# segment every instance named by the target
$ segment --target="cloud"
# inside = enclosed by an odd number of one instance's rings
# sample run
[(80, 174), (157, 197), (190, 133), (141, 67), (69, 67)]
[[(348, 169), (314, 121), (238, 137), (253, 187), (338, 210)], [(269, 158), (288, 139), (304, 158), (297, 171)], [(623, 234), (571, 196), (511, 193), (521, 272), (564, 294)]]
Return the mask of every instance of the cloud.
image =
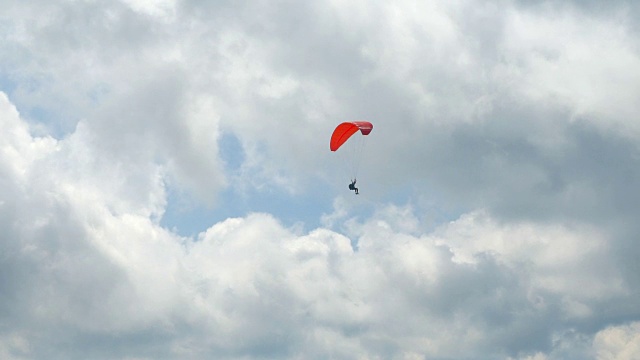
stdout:
[[(12, 327), (3, 332), (2, 350), (13, 357), (81, 357), (114, 358), (127, 356), (161, 358), (252, 357), (350, 357), (355, 353), (365, 356), (407, 357), (419, 354), (436, 357), (469, 357), (482, 352), (486, 357), (517, 356), (553, 350), (552, 335), (572, 326), (599, 320), (597, 308), (612, 299), (624, 299), (626, 295), (611, 263), (597, 265), (599, 254), (606, 250), (606, 238), (589, 228), (540, 227), (531, 222), (501, 226), (486, 213), (471, 213), (431, 233), (421, 233), (413, 208), (388, 206), (367, 219), (349, 221), (350, 238), (322, 227), (303, 234), (284, 226), (271, 215), (259, 213), (217, 222), (195, 239), (178, 237), (152, 221), (154, 209), (161, 208), (150, 195), (123, 203), (106, 196), (108, 187), (120, 174), (85, 170), (97, 160), (84, 150), (82, 126), (63, 140), (34, 137), (7, 98), (2, 98), (3, 154), (20, 154), (5, 158), (2, 168), (6, 181), (1, 216), (8, 230), (3, 236), (3, 286), (11, 296), (2, 298), (3, 319), (11, 319)], [(82, 154), (85, 161), (75, 161), (76, 167), (47, 165)], [(122, 199), (123, 188), (112, 184), (113, 198)], [(114, 156), (102, 166), (117, 166), (120, 160)], [(78, 173), (98, 177), (90, 179), (74, 176)], [(43, 177), (39, 169), (45, 166), (49, 177)], [(468, 339), (460, 345), (460, 335)]]
[(597, 359), (631, 359), (637, 357), (640, 353), (640, 342), (638, 324), (639, 323), (635, 322), (629, 325), (619, 326), (612, 326), (597, 333), (594, 340), (594, 346), (596, 353)]
[[(637, 34), (623, 3), (596, 14), (595, 6), (490, 2), (472, 6), (450, 2), (259, 4), (171, 1), (73, 2), (60, 4), (9, 2), (0, 27), (0, 226), (0, 357), (11, 358), (498, 358), (537, 359), (633, 357), (637, 346), (638, 289), (637, 202), (638, 169), (636, 107), (638, 67)], [(360, 196), (338, 196), (329, 183), (337, 182), (347, 192), (327, 146), (329, 132), (340, 120), (371, 119), (376, 128), (368, 139)], [(247, 210), (236, 216), (212, 216), (206, 227), (189, 238), (160, 225), (167, 210), (183, 199), (224, 209), (245, 201)], [(276, 194), (267, 211), (251, 197), (257, 193)], [(313, 213), (317, 224), (300, 223), (303, 211)], [(228, 155), (228, 138), (243, 156)], [(293, 225), (284, 221), (281, 212), (294, 213)]]

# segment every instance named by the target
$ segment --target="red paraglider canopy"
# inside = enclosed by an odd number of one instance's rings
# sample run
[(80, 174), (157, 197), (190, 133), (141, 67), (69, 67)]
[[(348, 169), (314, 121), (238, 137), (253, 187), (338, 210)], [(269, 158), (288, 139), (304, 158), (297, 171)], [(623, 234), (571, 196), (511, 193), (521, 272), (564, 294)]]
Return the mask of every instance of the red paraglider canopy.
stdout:
[(330, 146), (330, 151), (336, 151), (343, 144), (354, 134), (359, 130), (361, 131), (362, 135), (368, 135), (372, 130), (373, 126), (370, 122), (364, 121), (356, 121), (352, 122), (345, 122), (338, 125), (335, 129), (331, 137)]

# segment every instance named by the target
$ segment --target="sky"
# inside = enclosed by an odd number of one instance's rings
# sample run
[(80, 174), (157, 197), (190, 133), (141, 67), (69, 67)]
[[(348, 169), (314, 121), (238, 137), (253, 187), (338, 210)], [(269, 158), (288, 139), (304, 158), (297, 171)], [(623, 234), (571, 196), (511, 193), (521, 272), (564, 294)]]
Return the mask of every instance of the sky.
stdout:
[[(0, 0), (0, 333), (0, 359), (28, 359), (640, 359), (640, 147), (640, 5), (632, 1), (423, 0), (370, 1)], [(357, 173), (359, 196), (346, 189), (352, 173), (328, 146), (331, 133), (340, 122), (369, 120), (375, 127), (366, 138)]]

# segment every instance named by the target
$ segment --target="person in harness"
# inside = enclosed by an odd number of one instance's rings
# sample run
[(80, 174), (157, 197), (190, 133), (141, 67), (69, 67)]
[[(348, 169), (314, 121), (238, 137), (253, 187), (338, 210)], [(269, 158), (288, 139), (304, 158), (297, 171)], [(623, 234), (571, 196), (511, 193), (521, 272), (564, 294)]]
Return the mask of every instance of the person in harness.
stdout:
[(356, 186), (355, 188), (356, 180), (357, 179), (353, 179), (351, 183), (350, 183), (348, 187), (349, 187), (349, 190), (354, 190), (356, 195), (359, 194), (358, 188)]

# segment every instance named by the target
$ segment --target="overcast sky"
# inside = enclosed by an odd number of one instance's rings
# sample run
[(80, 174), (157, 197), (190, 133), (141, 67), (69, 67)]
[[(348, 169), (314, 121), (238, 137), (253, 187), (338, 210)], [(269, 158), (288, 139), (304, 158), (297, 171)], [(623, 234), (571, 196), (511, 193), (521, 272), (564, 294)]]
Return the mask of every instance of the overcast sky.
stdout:
[[(639, 359), (640, 353), (640, 6), (632, 1), (392, 1), (0, 0), (0, 359)], [(329, 136), (338, 123), (355, 120), (370, 120), (375, 128), (367, 138), (358, 173), (359, 196), (346, 189), (350, 177), (337, 154), (329, 151)]]

